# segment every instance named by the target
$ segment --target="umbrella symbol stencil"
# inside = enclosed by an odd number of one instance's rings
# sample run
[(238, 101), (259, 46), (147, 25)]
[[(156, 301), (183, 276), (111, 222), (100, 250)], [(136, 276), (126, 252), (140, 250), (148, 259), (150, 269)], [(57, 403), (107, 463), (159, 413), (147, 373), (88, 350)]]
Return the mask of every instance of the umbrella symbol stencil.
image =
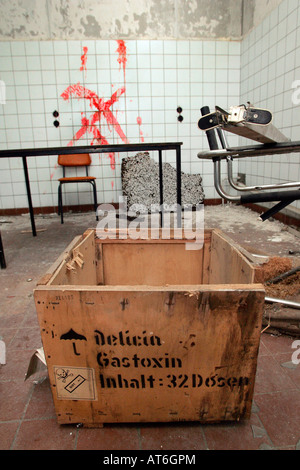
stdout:
[(60, 340), (71, 340), (72, 342), (73, 350), (75, 355), (80, 355), (80, 353), (78, 353), (76, 349), (76, 345), (75, 341), (79, 340), (82, 341), (87, 341), (86, 337), (85, 336), (78, 333), (71, 328), (67, 333), (63, 334), (60, 336)]

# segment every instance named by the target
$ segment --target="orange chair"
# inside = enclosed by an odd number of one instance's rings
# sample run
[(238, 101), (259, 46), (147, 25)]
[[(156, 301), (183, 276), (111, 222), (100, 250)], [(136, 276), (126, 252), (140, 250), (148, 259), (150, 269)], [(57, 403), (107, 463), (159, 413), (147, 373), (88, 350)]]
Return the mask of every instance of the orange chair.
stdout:
[[(95, 177), (88, 175), (88, 168), (91, 163), (91, 158), (89, 154), (72, 154), (68, 155), (58, 155), (58, 164), (63, 167), (63, 177), (59, 179), (58, 196), (58, 213), (61, 217), (61, 222), (63, 225), (63, 214), (62, 191), (62, 185), (66, 183), (89, 183), (93, 186), (94, 203), (94, 207), (96, 214), (97, 214), (97, 197)], [(86, 169), (86, 176), (78, 177), (65, 177), (65, 167), (80, 167), (85, 165)], [(98, 220), (98, 216), (96, 215), (96, 220)]]

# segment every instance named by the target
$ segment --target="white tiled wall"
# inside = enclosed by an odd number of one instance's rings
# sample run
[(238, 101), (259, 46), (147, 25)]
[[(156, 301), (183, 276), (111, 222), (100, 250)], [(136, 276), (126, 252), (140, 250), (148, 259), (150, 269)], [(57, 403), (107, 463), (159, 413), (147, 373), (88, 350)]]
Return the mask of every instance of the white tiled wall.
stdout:
[[(81, 126), (81, 120), (84, 115), (89, 120), (96, 110), (87, 99), (72, 97), (67, 101), (60, 96), (70, 85), (79, 83), (106, 102), (118, 88), (125, 87), (125, 91), (111, 108), (129, 142), (155, 142), (182, 141), (182, 171), (202, 174), (206, 198), (218, 197), (213, 186), (213, 164), (197, 159), (197, 151), (208, 148), (206, 137), (197, 127), (201, 107), (207, 105), (213, 108), (217, 104), (225, 108), (240, 101), (240, 43), (231, 41), (175, 41), (151, 40), (125, 41), (127, 56), (125, 73), (118, 60), (118, 41), (110, 40), (95, 41), (16, 41), (0, 43), (0, 79), (6, 84), (6, 104), (0, 104), (0, 149), (10, 149), (67, 146)], [(61, 168), (57, 167), (57, 156), (28, 158), (34, 207), (57, 206), (57, 180), (62, 174)], [(0, 209), (28, 207), (21, 159), (0, 160)], [(111, 168), (109, 155), (93, 155), (91, 173), (97, 177), (98, 202), (117, 202), (121, 191), (120, 164), (125, 154), (115, 154), (115, 169)], [(65, 205), (92, 203), (90, 187), (80, 187), (79, 193), (75, 185), (68, 187), (64, 199)], [(99, 130), (109, 143), (123, 143), (114, 126), (102, 116)], [(93, 137), (91, 133), (83, 135), (74, 145), (90, 144)], [(175, 153), (165, 152), (164, 159), (175, 166)], [(84, 46), (87, 50), (86, 70), (80, 70)], [(53, 124), (55, 119), (52, 114), (54, 110), (58, 110), (60, 126), (56, 128)], [(177, 106), (182, 107), (183, 122), (178, 122)], [(238, 145), (237, 137), (232, 135), (228, 137), (231, 145)], [(141, 125), (136, 121), (141, 117)]]
[[(274, 115), (273, 124), (289, 138), (294, 141), (300, 141), (300, 93), (292, 87), (294, 82), (300, 79), (300, 4), (298, 0), (284, 0), (270, 15), (241, 42), (241, 103), (249, 100), (257, 106), (270, 109)], [(259, 185), (263, 184), (280, 183), (291, 181), (300, 181), (300, 158), (298, 154), (280, 155), (241, 160), (239, 166), (239, 170), (247, 175), (246, 183), (251, 185), (255, 184)], [(293, 103), (292, 96), (296, 93), (298, 97), (298, 103)], [(291, 205), (300, 210), (300, 200)]]
[[(60, 96), (70, 85), (79, 83), (106, 102), (118, 88), (125, 87), (125, 91), (111, 108), (129, 142), (151, 142), (182, 141), (182, 171), (202, 174), (206, 198), (218, 197), (213, 186), (213, 170), (211, 162), (197, 159), (197, 151), (208, 148), (206, 137), (197, 127), (201, 107), (207, 105), (212, 108), (216, 105), (226, 108), (249, 100), (257, 106), (269, 108), (274, 114), (274, 125), (293, 140), (299, 140), (300, 104), (291, 100), (297, 89), (292, 87), (299, 81), (297, 97), (299, 102), (300, 94), (300, 6), (298, 0), (283, 0), (278, 7), (240, 42), (226, 41), (193, 41), (135, 40), (125, 41), (127, 56), (125, 75), (118, 61), (117, 40), (88, 41), (13, 41), (0, 43), (0, 85), (5, 83), (6, 101), (3, 105), (3, 87), (0, 88), (0, 149), (10, 149), (67, 146), (81, 126), (82, 116), (90, 119), (96, 109), (90, 106), (89, 100), (73, 97), (67, 102)], [(299, 153), (253, 159), (242, 159), (234, 169), (246, 174), (248, 184), (264, 184), (300, 180)], [(28, 159), (34, 207), (57, 206), (57, 180), (62, 174), (55, 156)], [(0, 159), (0, 210), (27, 207), (26, 191), (21, 159)], [(116, 164), (112, 170), (108, 154), (93, 155), (92, 173), (97, 177), (98, 202), (117, 202), (121, 191), (120, 163), (125, 154), (115, 154)], [(76, 185), (68, 187), (64, 199), (66, 205), (92, 203), (90, 186), (81, 186), (79, 193)], [(109, 143), (122, 143), (121, 137), (102, 115), (99, 130)], [(93, 137), (91, 133), (83, 135), (74, 145), (91, 144)], [(235, 146), (246, 141), (228, 134), (229, 144)], [(175, 156), (172, 151), (165, 153), (164, 159), (175, 166)], [(84, 46), (87, 50), (86, 70), (80, 70)], [(54, 127), (53, 110), (59, 111), (59, 128)], [(177, 106), (183, 107), (183, 123), (178, 123)], [(299, 201), (292, 206), (300, 210)], [(136, 121), (141, 117), (141, 125)]]

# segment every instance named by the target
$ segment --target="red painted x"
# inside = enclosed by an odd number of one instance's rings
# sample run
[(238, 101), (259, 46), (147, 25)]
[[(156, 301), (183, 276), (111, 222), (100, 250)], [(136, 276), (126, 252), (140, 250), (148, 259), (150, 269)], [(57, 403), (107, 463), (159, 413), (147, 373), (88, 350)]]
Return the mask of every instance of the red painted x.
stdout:
[[(69, 86), (60, 96), (65, 100), (69, 100), (71, 94), (72, 95), (89, 100), (91, 108), (96, 108), (97, 111), (88, 119), (82, 112), (81, 122), (82, 126), (76, 133), (73, 138), (69, 143), (68, 146), (74, 145), (74, 141), (78, 140), (86, 133), (92, 133), (94, 137), (91, 143), (92, 145), (95, 141), (102, 145), (107, 145), (108, 143), (107, 139), (101, 134), (99, 128), (94, 125), (100, 120), (102, 115), (106, 120), (108, 125), (112, 125), (124, 143), (129, 143), (123, 131), (116, 118), (113, 114), (110, 108), (119, 98), (125, 91), (125, 87), (120, 88), (114, 93), (112, 95), (110, 99), (105, 102), (103, 98), (99, 98), (97, 94), (77, 83), (77, 84)], [(115, 167), (114, 154), (109, 154), (112, 169), (116, 168)]]
[(99, 129), (93, 130), (96, 122), (100, 121), (102, 114), (109, 125), (113, 125), (116, 131), (119, 135), (124, 143), (128, 143), (127, 139), (117, 120), (110, 109), (113, 104), (118, 101), (119, 97), (125, 92), (125, 87), (120, 88), (114, 93), (112, 95), (110, 99), (105, 102), (103, 98), (99, 98), (96, 93), (84, 87), (78, 83), (78, 84), (69, 86), (61, 95), (62, 99), (69, 100), (71, 94), (72, 95), (89, 100), (91, 108), (95, 108), (98, 110), (92, 115), (90, 120), (83, 116), (82, 119), (82, 127), (75, 135), (73, 139), (68, 145), (73, 145), (73, 141), (79, 139), (87, 132), (92, 132), (97, 139), (99, 134), (101, 136)]

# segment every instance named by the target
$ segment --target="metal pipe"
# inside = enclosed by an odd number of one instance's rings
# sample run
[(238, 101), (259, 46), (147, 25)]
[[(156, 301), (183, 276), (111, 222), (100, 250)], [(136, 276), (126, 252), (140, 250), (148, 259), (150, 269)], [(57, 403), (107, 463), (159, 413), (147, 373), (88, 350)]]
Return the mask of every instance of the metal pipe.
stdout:
[(227, 141), (225, 134), (222, 128), (217, 128), (217, 133), (221, 143), (222, 148), (224, 149), (228, 148), (228, 144)]
[[(210, 149), (211, 150), (216, 150), (218, 149), (218, 145), (216, 137), (215, 129), (211, 129), (207, 131), (205, 131)], [(210, 114), (210, 109), (208, 106), (205, 106), (200, 109), (202, 116), (209, 114)]]
[(214, 185), (216, 190), (221, 197), (226, 200), (230, 202), (239, 202), (241, 201), (240, 196), (233, 196), (226, 193), (225, 192), (222, 187), (221, 182), (221, 162), (219, 159), (215, 159), (213, 163), (214, 163)]
[(238, 191), (247, 191), (260, 190), (277, 189), (295, 187), (300, 186), (300, 182), (285, 183), (256, 186), (239, 186), (234, 183), (233, 177), (232, 164), (233, 160), (231, 156), (228, 156), (226, 160), (227, 160), (227, 165), (228, 181), (230, 185), (233, 188)]
[(291, 202), (295, 200), (300, 200), (300, 190), (299, 190), (279, 191), (275, 191), (256, 193), (248, 193), (241, 195), (240, 200), (241, 204), (256, 203), (269, 202), (273, 202), (277, 201), (284, 202), (289, 200)]
[(270, 303), (279, 303), (286, 306), (291, 308), (300, 309), (300, 303), (287, 300), (270, 297), (265, 297), (265, 302)]
[(282, 201), (280, 202), (260, 215), (260, 218), (264, 221), (275, 215), (277, 213), (284, 209), (286, 207), (294, 202), (294, 199), (288, 199), (284, 201)]
[(214, 166), (214, 182), (215, 188), (219, 195), (224, 199), (230, 202), (237, 202), (241, 204), (254, 203), (268, 202), (277, 201), (288, 201), (296, 200), (300, 199), (300, 190), (288, 191), (280, 191), (264, 193), (248, 193), (241, 196), (233, 196), (225, 192), (222, 187), (221, 182), (221, 161), (218, 157), (213, 160)]

